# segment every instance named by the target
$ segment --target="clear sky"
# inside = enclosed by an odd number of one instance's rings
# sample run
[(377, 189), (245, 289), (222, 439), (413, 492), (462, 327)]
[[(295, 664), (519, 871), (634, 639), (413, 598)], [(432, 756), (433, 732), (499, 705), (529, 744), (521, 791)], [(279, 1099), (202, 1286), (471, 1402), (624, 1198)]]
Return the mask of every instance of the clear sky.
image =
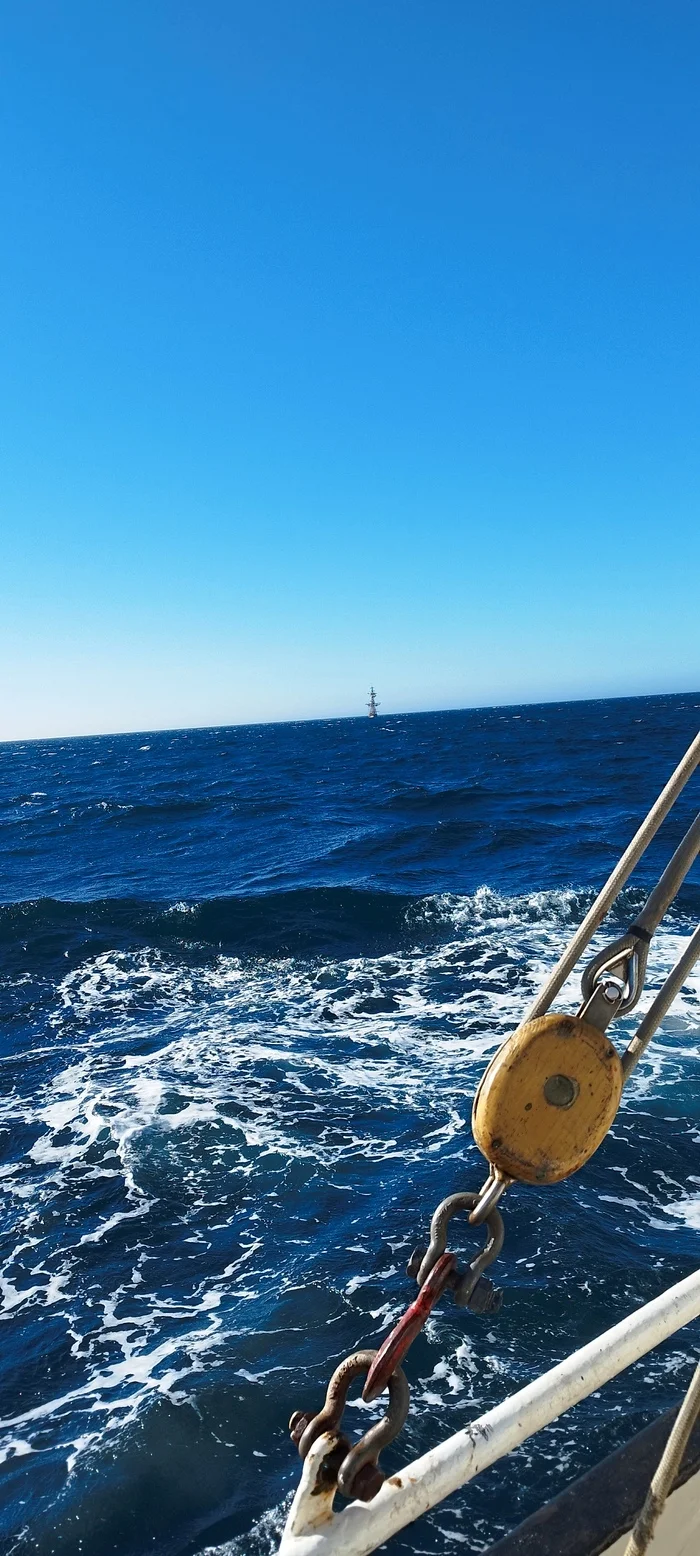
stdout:
[(0, 252), (0, 738), (360, 713), (372, 679), (386, 711), (700, 687), (700, 8), (695, 0), (185, 0), (7, 0), (0, 11), (1, 237)]

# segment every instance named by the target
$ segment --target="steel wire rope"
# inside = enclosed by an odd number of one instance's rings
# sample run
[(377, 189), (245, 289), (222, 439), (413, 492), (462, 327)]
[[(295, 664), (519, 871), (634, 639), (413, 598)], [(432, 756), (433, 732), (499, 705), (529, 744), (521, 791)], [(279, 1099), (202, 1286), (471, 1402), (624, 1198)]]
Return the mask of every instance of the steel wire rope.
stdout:
[(630, 1534), (623, 1556), (645, 1556), (654, 1535), (655, 1529), (674, 1484), (684, 1456), (692, 1430), (700, 1417), (700, 1364), (698, 1364), (673, 1426), (657, 1468), (653, 1477), (643, 1506)]
[(686, 980), (700, 956), (700, 925), (698, 925), (685, 950), (658, 992), (640, 1024), (626, 1051), (622, 1057), (622, 1065), (625, 1082), (627, 1081), (649, 1044), (657, 1029)]
[(696, 736), (621, 857), (557, 964), (523, 1019), (530, 1022), (545, 1013), (560, 990), (613, 903), (689, 779), (700, 763), (700, 731)]

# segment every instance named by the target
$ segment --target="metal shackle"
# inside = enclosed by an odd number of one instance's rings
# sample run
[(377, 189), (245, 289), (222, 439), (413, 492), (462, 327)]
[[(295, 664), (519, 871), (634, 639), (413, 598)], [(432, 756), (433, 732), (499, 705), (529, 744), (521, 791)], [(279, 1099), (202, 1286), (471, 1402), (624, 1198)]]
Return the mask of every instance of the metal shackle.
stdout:
[[(485, 1271), (497, 1258), (502, 1248), (504, 1239), (504, 1225), (499, 1210), (494, 1206), (486, 1218), (487, 1239), (484, 1247), (470, 1262), (465, 1271), (456, 1270), (454, 1279), (450, 1282), (456, 1303), (460, 1306), (466, 1306)], [(466, 1191), (451, 1195), (441, 1202), (435, 1210), (431, 1223), (429, 1244), (415, 1273), (418, 1284), (422, 1286), (447, 1246), (447, 1229), (452, 1218), (461, 1211), (471, 1212), (480, 1201), (481, 1194)]]
[[(388, 1381), (389, 1402), (385, 1413), (351, 1448), (344, 1437), (340, 1441), (345, 1452), (337, 1470), (337, 1485), (342, 1494), (349, 1499), (371, 1500), (380, 1488), (385, 1478), (377, 1462), (381, 1450), (394, 1440), (404, 1425), (409, 1410), (409, 1386), (403, 1370), (397, 1366)], [(324, 1433), (338, 1434), (350, 1386), (355, 1378), (368, 1372), (377, 1353), (373, 1349), (353, 1353), (336, 1368), (328, 1384), (325, 1401), (321, 1411), (312, 1417), (297, 1412), (291, 1418), (290, 1429), (293, 1440), (297, 1442), (300, 1456), (305, 1458), (314, 1442)]]

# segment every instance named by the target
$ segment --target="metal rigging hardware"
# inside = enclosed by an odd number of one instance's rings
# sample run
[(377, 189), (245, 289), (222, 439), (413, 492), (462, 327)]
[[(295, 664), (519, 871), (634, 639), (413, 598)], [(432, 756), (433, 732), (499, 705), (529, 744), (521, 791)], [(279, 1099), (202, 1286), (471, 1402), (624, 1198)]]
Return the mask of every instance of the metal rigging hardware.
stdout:
[[(622, 1089), (700, 954), (700, 924), (652, 1003), (622, 1057), (604, 1035), (612, 1020), (634, 1009), (642, 993), (651, 939), (700, 851), (700, 815), (695, 819), (630, 929), (595, 956), (582, 972), (582, 1004), (575, 1016), (549, 1012), (553, 1002), (700, 760), (699, 732), (624, 853), (519, 1028), (506, 1040), (485, 1070), (474, 1101), (472, 1127), (475, 1140), (489, 1164), (489, 1174), (479, 1193), (459, 1192), (442, 1201), (432, 1217), (429, 1248), (415, 1248), (406, 1271), (418, 1281), (419, 1293), (377, 1351), (358, 1351), (341, 1363), (330, 1380), (323, 1409), (314, 1416), (295, 1412), (289, 1429), (303, 1459), (322, 1432), (336, 1433), (335, 1447), (323, 1462), (318, 1488), (338, 1486), (344, 1496), (369, 1502), (385, 1480), (377, 1462), (379, 1451), (396, 1437), (406, 1418), (409, 1402), (408, 1385), (400, 1364), (439, 1298), (450, 1288), (457, 1304), (482, 1313), (497, 1313), (503, 1296), (483, 1274), (501, 1251), (505, 1229), (496, 1204), (513, 1181), (545, 1184), (564, 1180), (588, 1161), (606, 1135), (617, 1112)], [(351, 1381), (365, 1372), (364, 1401), (372, 1401), (389, 1388), (387, 1413), (351, 1448), (347, 1438), (336, 1436)], [(471, 1225), (487, 1224), (487, 1243), (462, 1272), (446, 1245), (448, 1221), (461, 1210), (468, 1210)]]
[(298, 1445), (300, 1456), (305, 1459), (314, 1442), (324, 1433), (335, 1434), (337, 1438), (330, 1462), (325, 1461), (325, 1478), (336, 1484), (346, 1498), (370, 1501), (384, 1482), (384, 1475), (377, 1465), (380, 1450), (393, 1441), (404, 1425), (409, 1409), (409, 1390), (405, 1375), (398, 1365), (375, 1392), (389, 1391), (389, 1405), (383, 1418), (372, 1426), (353, 1447), (345, 1436), (337, 1436), (352, 1380), (363, 1373), (369, 1374), (378, 1354), (370, 1349), (354, 1353), (341, 1362), (330, 1378), (323, 1409), (313, 1417), (296, 1411), (289, 1421), (291, 1439)]

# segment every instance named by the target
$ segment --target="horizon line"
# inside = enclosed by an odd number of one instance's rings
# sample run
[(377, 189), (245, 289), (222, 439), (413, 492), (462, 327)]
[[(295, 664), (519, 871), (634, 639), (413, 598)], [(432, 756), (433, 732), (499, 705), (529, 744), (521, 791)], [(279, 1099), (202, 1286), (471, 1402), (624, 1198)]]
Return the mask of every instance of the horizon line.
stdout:
[[(364, 713), (339, 715), (322, 715), (311, 718), (288, 718), (188, 724), (123, 730), (109, 730), (87, 734), (50, 734), (39, 736), (0, 739), (0, 746), (23, 746), (51, 741), (69, 742), (108, 739), (125, 739), (137, 736), (248, 729), (294, 725), (369, 721), (369, 715)], [(406, 718), (468, 712), (487, 712), (504, 709), (551, 707), (575, 704), (657, 700), (667, 698), (700, 697), (700, 688), (677, 691), (652, 692), (596, 696), (583, 696), (551, 698), (529, 702), (503, 702), (451, 705), (437, 708), (399, 709), (392, 713), (376, 714), (378, 721), (399, 718)]]

